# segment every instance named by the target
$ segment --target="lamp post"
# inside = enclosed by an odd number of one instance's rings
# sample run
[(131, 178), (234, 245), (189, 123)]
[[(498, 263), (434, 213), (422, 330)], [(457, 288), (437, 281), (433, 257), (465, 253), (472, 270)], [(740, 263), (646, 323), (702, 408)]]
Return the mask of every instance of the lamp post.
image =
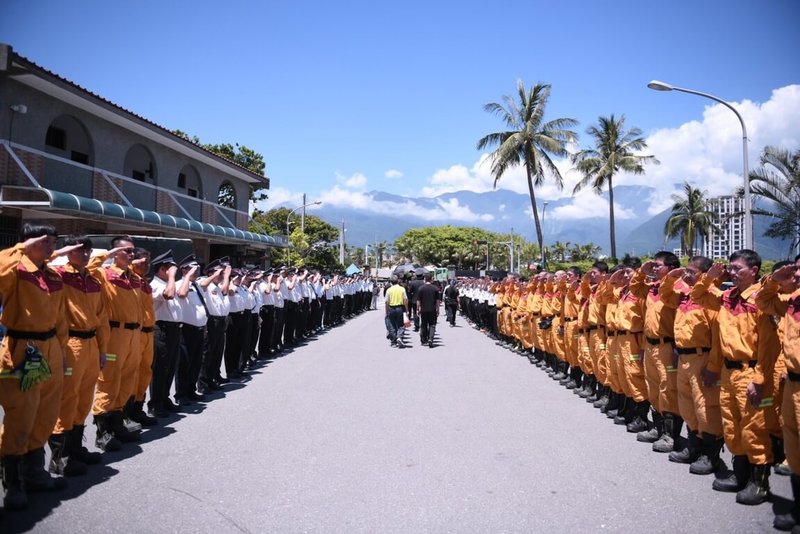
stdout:
[(744, 248), (749, 249), (753, 249), (754, 245), (753, 240), (753, 232), (749, 178), (748, 147), (748, 138), (745, 124), (741, 115), (732, 105), (718, 97), (710, 94), (698, 91), (674, 86), (657, 80), (653, 80), (647, 84), (648, 88), (659, 91), (677, 91), (704, 97), (715, 101), (725, 106), (735, 114), (741, 125), (743, 136), (743, 168), (744, 190), (745, 219), (744, 224)]
[(286, 222), (287, 238), (287, 265), (289, 261), (290, 235), (289, 228), (291, 215), (297, 211), (311, 205), (320, 205), (322, 204), (321, 200), (309, 203), (305, 203), (291, 210), (287, 216)]
[[(544, 270), (546, 263), (546, 258), (545, 253), (544, 240), (542, 240), (541, 261), (541, 265)], [(549, 203), (548, 201), (544, 201), (542, 211), (542, 229), (544, 232), (544, 227), (546, 208)]]

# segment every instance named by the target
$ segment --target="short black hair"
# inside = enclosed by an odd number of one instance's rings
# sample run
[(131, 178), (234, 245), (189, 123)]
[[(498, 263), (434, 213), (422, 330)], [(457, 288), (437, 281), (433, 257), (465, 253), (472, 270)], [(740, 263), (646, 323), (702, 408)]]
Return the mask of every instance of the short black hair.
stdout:
[(93, 244), (92, 240), (88, 236), (84, 236), (70, 235), (64, 239), (63, 246), (71, 246), (80, 244), (85, 249), (93, 249)]
[(603, 261), (597, 261), (592, 264), (592, 268), (604, 273), (608, 272), (609, 268), (607, 263)]
[(32, 238), (40, 237), (45, 235), (53, 237), (57, 237), (57, 233), (54, 226), (51, 224), (38, 221), (30, 221), (23, 224), (20, 231), (20, 243)]
[(133, 243), (133, 241), (130, 236), (124, 235), (121, 235), (114, 237), (111, 242), (111, 249), (119, 247), (121, 242), (123, 241), (127, 241)]
[(675, 269), (680, 267), (680, 261), (678, 257), (673, 253), (668, 251), (658, 251), (654, 256), (654, 260), (661, 260), (665, 265), (671, 269)]
[(689, 261), (690, 264), (694, 264), (700, 271), (704, 273), (709, 270), (713, 263), (711, 259), (705, 256), (699, 255), (697, 256), (693, 256)]
[(743, 260), (747, 266), (751, 268), (756, 267), (758, 268), (756, 273), (757, 275), (760, 270), (762, 263), (760, 255), (756, 252), (750, 249), (742, 249), (735, 252), (730, 256), (729, 261), (731, 262), (735, 261), (739, 259)]
[(773, 273), (782, 267), (786, 266), (787, 265), (794, 265), (794, 262), (788, 260), (784, 260), (782, 261), (777, 262), (773, 265), (771, 273), (772, 272)]
[(134, 259), (138, 259), (146, 257), (150, 257), (151, 255), (150, 251), (142, 247), (135, 247), (133, 251)]
[(628, 256), (623, 259), (622, 265), (626, 267), (630, 267), (636, 269), (641, 267), (642, 263), (641, 259), (636, 256)]
[(577, 266), (572, 266), (567, 269), (567, 270), (573, 273), (579, 278), (583, 277), (583, 272), (581, 268)]

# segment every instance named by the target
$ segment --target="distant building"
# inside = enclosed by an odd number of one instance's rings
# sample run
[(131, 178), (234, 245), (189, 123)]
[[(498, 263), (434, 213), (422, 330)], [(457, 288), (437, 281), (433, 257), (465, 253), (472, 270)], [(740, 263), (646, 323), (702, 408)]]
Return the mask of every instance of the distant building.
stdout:
[(718, 231), (712, 230), (708, 238), (704, 241), (703, 254), (711, 259), (728, 258), (733, 252), (745, 248), (744, 221), (744, 205), (742, 196), (730, 196), (709, 198), (706, 205), (708, 210), (716, 214)]

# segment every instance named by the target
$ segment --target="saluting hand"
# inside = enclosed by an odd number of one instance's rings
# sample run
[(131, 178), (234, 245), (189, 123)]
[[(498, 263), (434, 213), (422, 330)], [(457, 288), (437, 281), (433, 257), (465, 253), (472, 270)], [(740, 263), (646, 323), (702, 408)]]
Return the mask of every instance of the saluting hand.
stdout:
[(129, 246), (121, 246), (109, 250), (107, 253), (108, 257), (112, 257), (112, 258), (121, 252), (130, 253), (133, 251), (133, 247)]
[(75, 250), (82, 248), (83, 244), (78, 243), (73, 245), (65, 246), (61, 248), (54, 251), (53, 256), (63, 256)]
[(781, 267), (774, 272), (770, 275), (771, 279), (779, 284), (783, 284), (793, 278), (795, 271), (799, 268), (794, 264), (788, 264), (782, 267)]
[(707, 272), (707, 276), (715, 279), (720, 278), (726, 271), (726, 264), (719, 262), (713, 264), (711, 268)]
[(680, 267), (672, 270), (668, 272), (666, 276), (671, 278), (675, 278), (677, 279), (682, 278), (686, 271), (685, 268)]

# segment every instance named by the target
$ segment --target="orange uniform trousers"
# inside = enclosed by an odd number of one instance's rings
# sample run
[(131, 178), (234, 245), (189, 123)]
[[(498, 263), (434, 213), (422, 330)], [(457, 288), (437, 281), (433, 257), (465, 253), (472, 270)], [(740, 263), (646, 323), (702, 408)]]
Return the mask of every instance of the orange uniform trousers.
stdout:
[(617, 348), (621, 364), (623, 365), (625, 378), (622, 388), (625, 395), (637, 402), (642, 402), (647, 400), (647, 386), (644, 373), (643, 363), (639, 355), (641, 350), (640, 344), (636, 334), (629, 333), (617, 336)]
[(606, 335), (604, 330), (599, 327), (589, 331), (589, 348), (591, 356), (594, 373), (597, 378), (598, 382), (604, 385), (609, 385), (608, 380), (608, 357), (606, 349)]
[(565, 320), (563, 323), (563, 338), (565, 358), (569, 365), (573, 367), (579, 366), (578, 338), (577, 333), (577, 325), (574, 320), (570, 321)]
[(677, 388), (677, 368), (672, 345), (668, 343), (651, 344), (649, 341), (645, 341), (645, 358), (644, 365), (647, 387), (647, 396), (654, 409), (662, 414), (666, 412), (678, 414)]
[(588, 333), (579, 333), (577, 340), (579, 355), (579, 359), (581, 370), (586, 374), (593, 374), (593, 369), (594, 369), (589, 346), (589, 338)]
[(800, 475), (800, 381), (787, 379), (784, 385), (782, 404), (781, 411), (783, 423), (783, 434), (785, 454), (793, 474)]
[(733, 455), (747, 455), (751, 464), (760, 465), (772, 463), (773, 457), (770, 436), (766, 424), (766, 411), (763, 406), (755, 407), (750, 403), (747, 397), (747, 387), (752, 381), (756, 371), (745, 364), (743, 369), (730, 369), (723, 367), (721, 377), (721, 385), (720, 400), (725, 444)]
[(154, 332), (140, 332), (139, 336), (141, 349), (141, 357), (138, 372), (138, 378), (135, 393), (135, 397), (137, 401), (144, 401), (146, 393), (152, 378), (152, 365), (154, 357)]
[(609, 386), (616, 392), (620, 392), (622, 386), (620, 380), (620, 371), (622, 371), (622, 377), (624, 381), (624, 369), (621, 369), (618, 348), (618, 342), (616, 336), (609, 336), (607, 339), (606, 348), (606, 352), (608, 364), (608, 371), (607, 371)]
[(704, 433), (716, 436), (722, 436), (722, 418), (720, 408), (720, 388), (718, 384), (708, 388), (703, 385), (701, 373), (706, 366), (709, 356), (709, 352), (701, 352), (694, 354), (680, 355), (677, 378), (678, 412), (685, 422), (689, 429), (696, 432), (700, 435)]
[[(15, 455), (23, 455), (29, 451), (43, 447), (51, 434), (58, 416), (63, 383), (63, 351), (56, 336), (44, 341), (29, 341), (38, 347), (50, 365), (52, 376), (46, 382), (35, 385), (25, 392), (20, 389), (20, 382), (18, 378), (5, 375), (0, 378), (0, 403), (4, 411), (3, 425), (0, 429), (0, 456)], [(28, 341), (7, 336), (3, 340), (0, 350), (5, 361), (10, 356), (16, 370), (23, 365)]]
[(122, 386), (124, 382), (129, 396), (133, 392), (135, 381), (135, 371), (138, 367), (140, 350), (138, 335), (138, 330), (131, 330), (123, 328), (112, 328), (108, 344), (106, 362), (98, 377), (92, 413), (96, 415), (117, 411), (127, 402), (128, 397), (121, 398), (124, 393)]
[(54, 434), (62, 434), (68, 432), (76, 425), (83, 425), (91, 409), (97, 379), (100, 371), (99, 350), (96, 338), (84, 339), (71, 336), (67, 344), (64, 360), (66, 364), (59, 416), (52, 432)]

